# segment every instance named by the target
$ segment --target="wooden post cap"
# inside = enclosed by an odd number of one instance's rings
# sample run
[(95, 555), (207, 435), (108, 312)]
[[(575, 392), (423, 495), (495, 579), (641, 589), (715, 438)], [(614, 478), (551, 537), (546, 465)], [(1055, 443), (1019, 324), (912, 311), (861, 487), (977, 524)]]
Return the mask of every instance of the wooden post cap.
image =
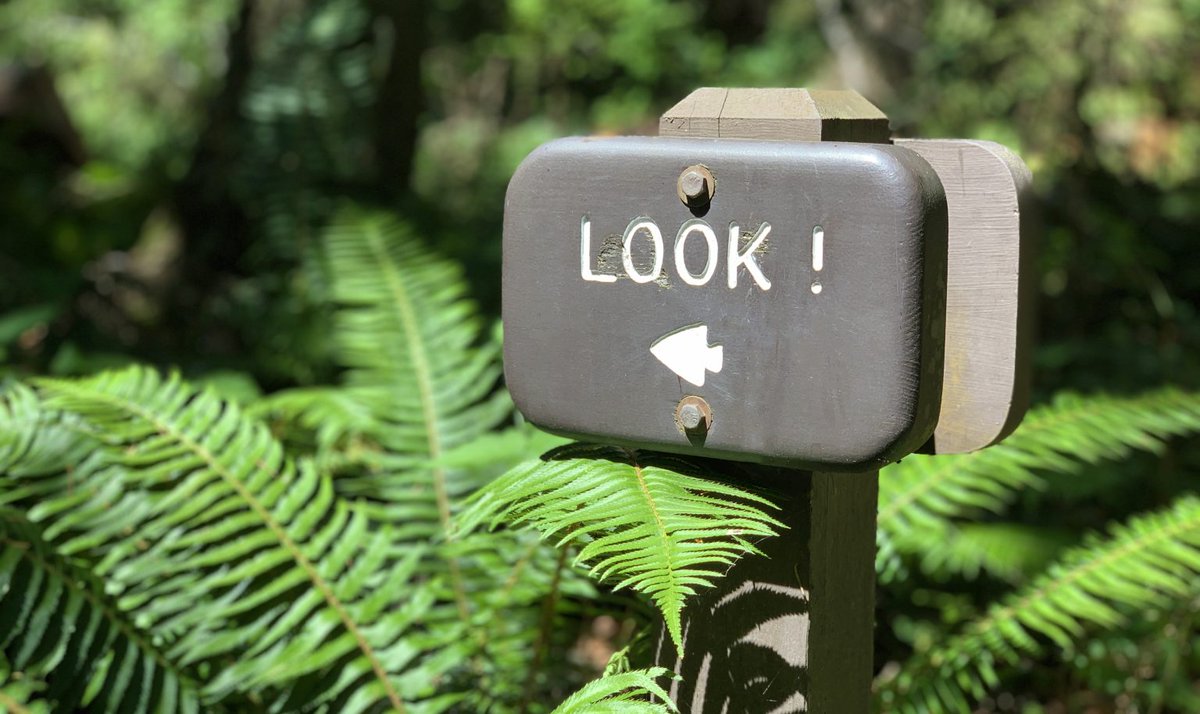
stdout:
[(890, 139), (888, 119), (882, 111), (856, 92), (847, 90), (816, 90), (785, 88), (702, 88), (694, 91), (661, 116), (659, 134), (663, 136), (702, 138), (729, 138), (794, 141), (835, 141), (888, 143)]

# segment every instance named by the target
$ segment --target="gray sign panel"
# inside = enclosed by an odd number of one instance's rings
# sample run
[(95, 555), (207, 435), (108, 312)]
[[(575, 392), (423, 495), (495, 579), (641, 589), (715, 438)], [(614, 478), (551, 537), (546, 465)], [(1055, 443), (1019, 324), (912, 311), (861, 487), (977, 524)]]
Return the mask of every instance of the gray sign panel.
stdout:
[[(505, 209), (503, 279), (506, 378), (517, 405), (531, 422), (564, 435), (637, 447), (818, 469), (858, 470), (893, 461), (921, 446), (936, 425), (942, 375), (946, 256), (946, 202), (937, 174), (912, 151), (887, 145), (652, 138), (590, 138), (553, 141), (531, 154), (511, 179)], [(714, 182), (679, 178), (693, 165)], [(684, 202), (685, 185), (701, 191), (701, 201)]]

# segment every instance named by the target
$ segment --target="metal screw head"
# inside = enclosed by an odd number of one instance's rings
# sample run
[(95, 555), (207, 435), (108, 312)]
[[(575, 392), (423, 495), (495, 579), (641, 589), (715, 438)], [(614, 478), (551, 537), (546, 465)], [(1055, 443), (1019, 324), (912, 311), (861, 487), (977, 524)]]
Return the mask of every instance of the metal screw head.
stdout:
[(692, 208), (701, 207), (708, 204), (712, 199), (715, 193), (715, 180), (709, 169), (700, 165), (693, 165), (684, 169), (677, 181), (677, 192), (681, 201)]
[(712, 412), (708, 404), (703, 398), (694, 396), (683, 397), (677, 406), (675, 415), (678, 425), (684, 432), (691, 433), (705, 432), (712, 423)]
[(686, 429), (693, 429), (699, 426), (703, 420), (703, 416), (699, 408), (691, 403), (682, 407), (679, 411), (680, 424)]

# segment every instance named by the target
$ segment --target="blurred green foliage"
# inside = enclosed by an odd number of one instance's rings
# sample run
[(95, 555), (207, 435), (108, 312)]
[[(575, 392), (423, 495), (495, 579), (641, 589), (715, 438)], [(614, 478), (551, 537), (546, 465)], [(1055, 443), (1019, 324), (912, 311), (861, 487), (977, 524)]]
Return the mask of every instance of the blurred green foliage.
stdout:
[[(337, 373), (329, 343), (328, 277), (311, 257), (320, 231), (344, 198), (397, 212), (427, 241), (463, 265), (475, 298), (490, 316), (499, 312), (500, 225), (506, 181), (527, 152), (546, 139), (570, 133), (654, 133), (658, 114), (697, 86), (853, 86), (886, 110), (898, 135), (991, 138), (1018, 150), (1033, 170), (1042, 220), (1036, 392), (1040, 401), (1063, 389), (1132, 393), (1168, 383), (1200, 388), (1200, 261), (1194, 260), (1200, 217), (1200, 0), (609, 0), (11, 0), (0, 5), (0, 375), (82, 374), (131, 361), (179, 365), (188, 376), (243, 394), (331, 382)], [(1047, 530), (1035, 542), (1058, 549), (1068, 534), (1164, 505), (1192, 486), (1200, 457), (1194, 444), (1182, 443), (1155, 457), (1090, 467), (1085, 478), (1048, 477), (1044, 492), (1022, 497), (1009, 517)], [(1187, 605), (1164, 640), (1150, 626), (1121, 640), (1094, 642), (1070, 677), (1030, 675), (1008, 709), (1071, 698), (1116, 701), (1122, 693), (1110, 690), (1143, 655), (1178, 671), (1194, 659), (1195, 608)], [(910, 635), (883, 638), (880, 665), (903, 657), (938, 608), (981, 608), (998, 586), (985, 576), (887, 604)], [(995, 566), (1014, 573), (1028, 564), (1014, 557)], [(1049, 556), (1031, 544), (1027, 558), (1042, 561)]]

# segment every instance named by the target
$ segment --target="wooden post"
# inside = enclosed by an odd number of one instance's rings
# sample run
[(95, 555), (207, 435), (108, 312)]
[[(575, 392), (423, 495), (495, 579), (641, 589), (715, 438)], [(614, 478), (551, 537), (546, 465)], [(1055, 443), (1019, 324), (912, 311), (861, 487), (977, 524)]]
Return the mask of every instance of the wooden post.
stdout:
[(781, 506), (790, 529), (762, 544), (765, 557), (745, 557), (712, 589), (696, 595), (684, 612), (683, 636), (686, 653), (681, 661), (665, 632), (659, 636), (656, 662), (682, 676), (668, 690), (684, 714), (787, 714), (802, 712), (864, 713), (868, 711), (873, 652), (875, 531), (878, 487), (877, 473), (835, 474), (765, 469), (746, 469), (756, 474), (754, 484), (769, 490)]
[[(787, 714), (803, 712), (867, 713), (873, 667), (874, 575), (878, 471), (855, 474), (748, 468), (739, 472), (739, 484), (762, 488), (776, 497), (789, 530), (763, 544), (764, 557), (743, 558), (714, 587), (692, 599), (684, 613), (684, 657), (680, 660), (665, 633), (659, 636), (655, 662), (681, 675), (668, 691), (683, 714)], [(890, 136), (886, 115), (856, 93), (794, 89), (740, 89), (708, 88), (695, 91), (660, 118), (661, 136), (808, 141), (850, 141), (888, 143)]]

